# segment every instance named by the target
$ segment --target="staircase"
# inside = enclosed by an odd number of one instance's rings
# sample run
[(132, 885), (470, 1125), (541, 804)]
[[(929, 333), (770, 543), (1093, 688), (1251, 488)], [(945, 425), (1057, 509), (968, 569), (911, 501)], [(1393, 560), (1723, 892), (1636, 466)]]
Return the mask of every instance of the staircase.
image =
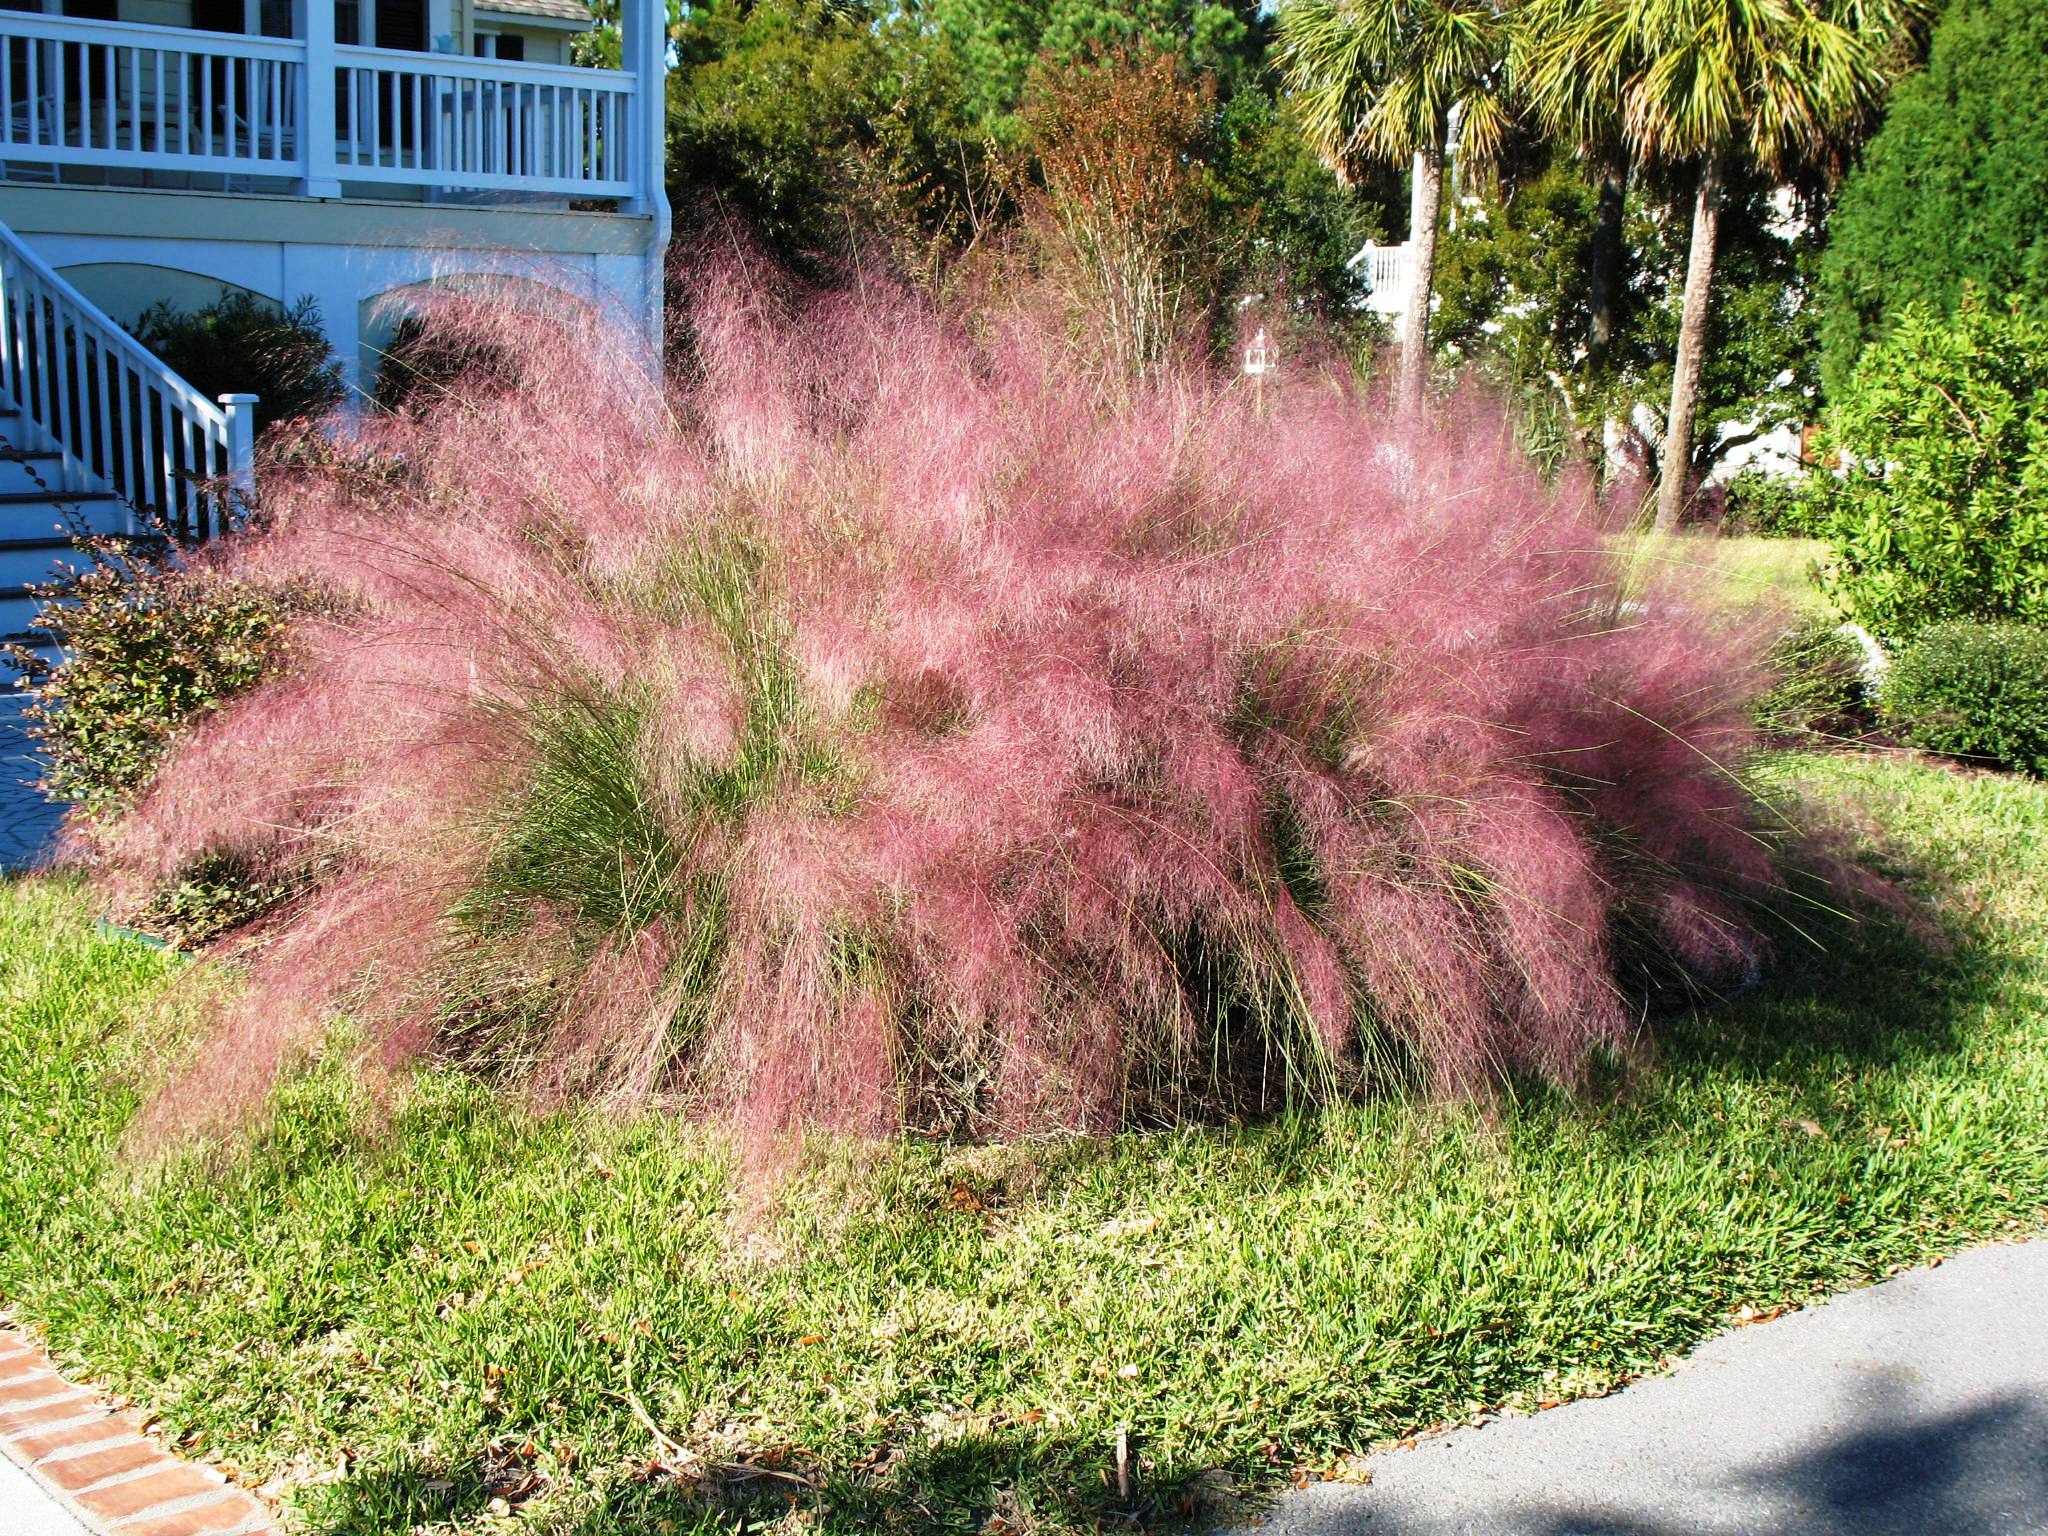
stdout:
[(38, 605), (29, 588), (49, 579), (55, 567), (75, 555), (68, 532), (75, 523), (96, 532), (118, 534), (133, 531), (134, 510), (110, 489), (79, 487), (64, 462), (64, 456), (10, 398), (0, 397), (0, 641), (49, 644), (49, 636), (30, 632)]
[[(24, 645), (53, 660), (57, 653), (51, 636), (31, 628), (40, 604), (30, 589), (49, 580), (59, 566), (75, 556), (68, 530), (75, 523), (106, 533), (125, 532), (134, 519), (132, 509), (109, 490), (72, 489), (64, 455), (10, 398), (0, 397), (0, 642)], [(0, 871), (26, 867), (49, 842), (63, 812), (33, 789), (41, 768), (22, 720), (28, 698), (17, 685), (20, 676), (6, 668), (0, 680), (0, 848)]]
[[(72, 531), (132, 536), (150, 533), (186, 542), (211, 537), (232, 521), (234, 498), (250, 491), (254, 396), (234, 395), (210, 402), (153, 356), (0, 224), (0, 640), (30, 645), (54, 659), (61, 639), (34, 627), (41, 605), (32, 591), (77, 557)], [(32, 789), (40, 769), (21, 721), (25, 699), (9, 670), (0, 704), (0, 870), (23, 867), (45, 844), (60, 814)]]

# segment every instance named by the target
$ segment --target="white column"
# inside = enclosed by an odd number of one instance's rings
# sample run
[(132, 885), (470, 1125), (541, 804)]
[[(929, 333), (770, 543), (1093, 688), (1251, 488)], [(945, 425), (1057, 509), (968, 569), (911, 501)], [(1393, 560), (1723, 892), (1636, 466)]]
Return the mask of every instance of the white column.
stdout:
[(305, 45), (305, 58), (298, 97), (299, 158), (303, 173), (298, 189), (304, 196), (337, 199), (342, 193), (335, 160), (336, 130), (335, 12), (334, 0), (293, 0), (293, 35)]
[(662, 178), (663, 140), (665, 129), (665, 76), (667, 60), (666, 0), (620, 0), (622, 68), (633, 77), (635, 94), (632, 118), (628, 131), (629, 171), (635, 190), (624, 206), (627, 213), (644, 214), (654, 211), (654, 200), (663, 198)]
[(665, 190), (666, 75), (668, 55), (667, 0), (621, 0), (622, 67), (634, 77), (634, 108), (628, 142), (634, 194), (623, 203), (623, 212), (651, 217), (651, 228), (643, 268), (645, 316), (649, 342), (658, 360), (664, 332), (664, 299), (666, 252), (671, 230), (671, 213)]

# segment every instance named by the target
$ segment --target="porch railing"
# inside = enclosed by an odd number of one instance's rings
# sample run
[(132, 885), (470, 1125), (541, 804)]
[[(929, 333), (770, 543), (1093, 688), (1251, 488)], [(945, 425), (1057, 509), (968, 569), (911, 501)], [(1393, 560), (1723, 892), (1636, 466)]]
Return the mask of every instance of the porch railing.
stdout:
[(594, 197), (635, 195), (636, 78), (628, 72), (389, 50), (0, 11), (0, 159), (17, 178), (26, 167), (94, 166), (126, 171), (184, 171), (281, 178), (321, 187), (333, 178), (455, 191), (504, 189)]
[(483, 189), (499, 188), (598, 195), (632, 192), (624, 149), (631, 100), (630, 77), (619, 72), (558, 65), (512, 64), (442, 55), (337, 46), (337, 100), (343, 125), (336, 152), (336, 173), (344, 179)]
[(0, 388), (62, 455), (68, 488), (91, 487), (114, 491), (136, 511), (135, 531), (162, 531), (185, 542), (219, 534), (232, 518), (231, 498), (250, 490), (254, 396), (231, 396), (211, 402), (143, 347), (0, 224)]
[(1351, 265), (1365, 269), (1370, 291), (1366, 303), (1377, 313), (1390, 316), (1404, 314), (1408, 307), (1414, 280), (1414, 254), (1412, 244), (1382, 246), (1369, 242), (1352, 259)]
[(0, 14), (0, 157), (57, 165), (111, 165), (144, 168), (290, 174), (297, 135), (296, 106), (303, 57), (291, 44), (258, 38), (219, 38), (182, 29), (95, 22), (12, 12)]

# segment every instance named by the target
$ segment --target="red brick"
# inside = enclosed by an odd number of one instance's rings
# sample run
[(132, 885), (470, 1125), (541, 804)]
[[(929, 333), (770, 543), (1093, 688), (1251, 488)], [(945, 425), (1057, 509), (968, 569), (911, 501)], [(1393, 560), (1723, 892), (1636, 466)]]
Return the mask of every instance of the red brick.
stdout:
[(69, 1396), (63, 1400), (32, 1409), (0, 1410), (0, 1434), (14, 1435), (26, 1431), (56, 1425), (94, 1413), (104, 1413), (104, 1409), (91, 1394), (72, 1388)]
[(45, 1367), (41, 1371), (11, 1381), (0, 1388), (0, 1409), (35, 1401), (66, 1389), (68, 1384)]
[(38, 1352), (23, 1351), (11, 1354), (0, 1354), (0, 1383), (10, 1383), (32, 1375), (38, 1371), (48, 1369), (48, 1363)]
[(146, 1441), (138, 1440), (129, 1443), (79, 1455), (64, 1456), (40, 1462), (36, 1470), (49, 1481), (68, 1492), (75, 1492), (110, 1478), (136, 1472), (166, 1461), (164, 1453), (156, 1446)]
[(222, 1533), (246, 1531), (263, 1536), (275, 1536), (266, 1511), (252, 1499), (237, 1497), (167, 1517), (142, 1520), (120, 1527), (120, 1536), (218, 1536)]
[(32, 1462), (59, 1451), (140, 1434), (140, 1425), (129, 1416), (118, 1414), (104, 1414), (90, 1422), (67, 1428), (26, 1434), (13, 1438), (13, 1447), (23, 1457)]
[(225, 1491), (222, 1484), (205, 1476), (190, 1466), (172, 1463), (157, 1473), (78, 1494), (77, 1502), (94, 1515), (109, 1521), (125, 1520), (161, 1505)]

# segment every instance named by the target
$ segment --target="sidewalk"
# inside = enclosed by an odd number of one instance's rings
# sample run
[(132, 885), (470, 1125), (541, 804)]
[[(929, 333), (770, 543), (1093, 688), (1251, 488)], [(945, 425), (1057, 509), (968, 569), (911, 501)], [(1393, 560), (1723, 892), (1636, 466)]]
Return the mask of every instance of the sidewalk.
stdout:
[(10, 1459), (0, 1454), (0, 1530), (11, 1536), (89, 1536), (87, 1530)]
[(1732, 1536), (1794, 1531), (1803, 1536), (2011, 1536), (2048, 1532), (2048, 1240), (1976, 1250), (1793, 1315), (1710, 1340), (1670, 1376), (1643, 1380), (1612, 1396), (1440, 1435), (1374, 1459), (1368, 1485), (1325, 1484), (1285, 1497), (1252, 1529), (1268, 1536)]

